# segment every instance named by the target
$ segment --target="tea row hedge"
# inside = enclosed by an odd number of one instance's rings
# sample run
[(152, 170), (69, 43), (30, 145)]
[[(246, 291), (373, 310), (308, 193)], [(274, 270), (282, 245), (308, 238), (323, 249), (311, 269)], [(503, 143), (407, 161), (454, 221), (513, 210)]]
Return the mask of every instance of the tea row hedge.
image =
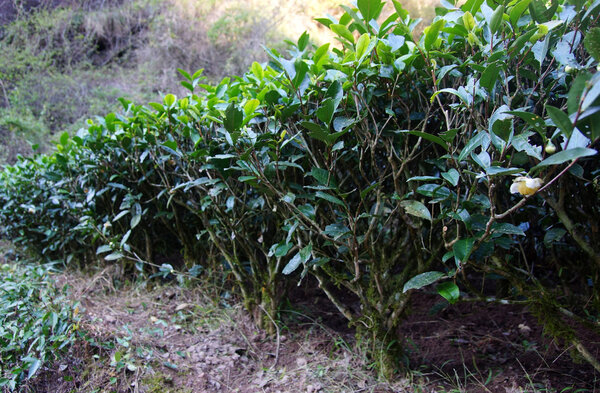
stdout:
[(97, 263), (96, 253), (133, 271), (149, 269), (165, 275), (175, 271), (217, 271), (230, 278), (258, 324), (268, 329), (290, 286), (312, 275), (340, 313), (372, 343), (371, 353), (386, 372), (395, 368), (403, 347), (395, 332), (408, 310), (412, 292), (430, 284), (450, 304), (465, 296), (485, 298), (494, 287), (497, 297), (528, 302), (551, 333), (578, 349), (580, 355), (599, 366), (578, 338), (572, 323), (584, 324), (596, 330), (600, 300), (597, 288), (600, 261), (598, 140), (600, 136), (599, 27), (600, 1), (556, 0), (468, 1), (460, 6), (444, 0), (432, 24), (416, 39), (412, 33), (417, 24), (395, 0), (393, 14), (381, 19), (383, 1), (359, 0), (355, 6), (343, 6), (343, 16), (317, 19), (337, 35), (338, 43), (315, 47), (305, 33), (283, 54), (267, 49), (269, 64), (255, 64), (241, 77), (224, 78), (217, 86), (202, 84), (202, 72), (180, 71), (190, 95), (180, 99), (168, 93), (162, 102), (141, 106), (121, 98), (123, 111), (95, 119), (75, 136), (63, 135), (54, 154), (25, 159), (1, 172), (0, 211), (4, 236), (36, 255), (82, 265)]

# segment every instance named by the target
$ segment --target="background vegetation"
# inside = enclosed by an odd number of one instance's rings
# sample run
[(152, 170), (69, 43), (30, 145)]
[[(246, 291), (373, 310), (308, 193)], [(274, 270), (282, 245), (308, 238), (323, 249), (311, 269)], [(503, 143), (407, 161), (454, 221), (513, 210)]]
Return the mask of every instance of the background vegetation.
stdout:
[[(44, 151), (53, 147), (51, 142), (62, 131), (73, 133), (83, 126), (86, 119), (118, 109), (117, 97), (126, 97), (136, 102), (150, 102), (164, 92), (183, 93), (176, 69), (203, 69), (209, 81), (219, 81), (223, 76), (241, 74), (252, 62), (267, 60), (262, 45), (282, 48), (285, 39), (299, 36), (306, 29), (317, 42), (331, 41), (332, 35), (312, 19), (316, 16), (340, 13), (336, 0), (279, 2), (264, 0), (241, 1), (135, 0), (39, 1), (16, 1), (6, 5), (0, 21), (0, 134), (6, 142), (0, 148), (0, 162), (14, 163), (18, 154), (31, 154), (30, 144), (37, 145)], [(428, 3), (418, 2), (408, 7), (427, 20), (433, 17), (433, 1)]]

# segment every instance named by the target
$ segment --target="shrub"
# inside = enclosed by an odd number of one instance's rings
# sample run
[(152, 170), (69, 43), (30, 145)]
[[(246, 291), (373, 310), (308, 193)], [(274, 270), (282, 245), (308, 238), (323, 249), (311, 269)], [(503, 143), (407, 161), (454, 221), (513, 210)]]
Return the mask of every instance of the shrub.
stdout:
[(64, 294), (58, 291), (50, 282), (51, 266), (34, 266), (3, 264), (0, 269), (0, 388), (14, 390), (27, 379), (32, 377), (47, 363), (55, 361), (61, 353), (65, 352), (74, 341), (76, 328), (77, 306), (65, 301)]
[[(474, 271), (486, 286), (497, 276), (510, 284), (510, 291), (499, 296), (526, 298), (550, 332), (574, 345), (585, 359), (598, 365), (560, 313), (590, 326), (598, 314), (598, 254), (595, 226), (598, 221), (598, 194), (597, 145), (599, 137), (597, 22), (600, 6), (583, 1), (520, 1), (503, 4), (471, 0), (460, 6), (447, 2), (424, 33), (414, 38), (415, 22), (397, 1), (392, 1), (395, 12), (379, 24), (383, 3), (379, 0), (365, 0), (345, 9), (340, 18), (319, 19), (336, 35), (341, 47), (313, 46), (305, 33), (291, 45), (288, 57), (268, 49), (269, 64), (254, 63), (242, 77), (225, 78), (217, 85), (202, 85), (202, 72), (179, 71), (190, 94), (178, 100), (172, 93), (145, 108), (121, 99), (125, 112), (99, 118), (71, 140), (65, 133), (55, 154), (22, 162), (4, 171), (1, 215), (7, 232), (15, 241), (48, 255), (48, 250), (73, 250), (70, 256), (94, 249), (108, 259), (134, 261), (141, 270), (144, 260), (167, 274), (175, 270), (171, 264), (156, 265), (152, 260), (181, 249), (181, 267), (192, 269), (199, 264), (231, 274), (248, 310), (262, 326), (276, 313), (290, 283), (312, 274), (335, 306), (371, 344), (371, 354), (387, 375), (395, 369), (404, 348), (396, 330), (409, 307), (411, 292), (430, 284), (451, 304), (459, 300), (461, 289), (479, 297), (486, 294), (471, 283)], [(32, 206), (47, 230), (42, 233), (20, 216)], [(34, 183), (49, 176), (61, 181), (41, 196)], [(49, 208), (55, 193), (62, 210)], [(574, 289), (573, 281), (586, 282), (585, 288)], [(207, 260), (204, 256), (218, 254), (218, 260)]]

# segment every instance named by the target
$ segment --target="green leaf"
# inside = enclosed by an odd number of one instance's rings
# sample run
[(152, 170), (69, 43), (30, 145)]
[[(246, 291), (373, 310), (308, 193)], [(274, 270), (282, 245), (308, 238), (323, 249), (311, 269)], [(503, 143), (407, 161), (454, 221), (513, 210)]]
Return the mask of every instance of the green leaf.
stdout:
[(332, 99), (333, 100), (335, 105), (336, 110), (343, 98), (344, 93), (342, 85), (338, 80), (335, 80), (329, 87), (326, 92), (325, 96)]
[(335, 109), (335, 103), (333, 99), (329, 98), (322, 102), (321, 106), (317, 109), (316, 114), (319, 119), (329, 126), (333, 117)]
[(439, 19), (428, 27), (425, 34), (424, 45), (426, 50), (429, 51), (438, 38), (440, 32), (443, 28), (445, 24), (445, 20)]
[(546, 166), (557, 165), (583, 157), (592, 156), (598, 153), (597, 151), (589, 148), (578, 147), (573, 149), (565, 150), (561, 151), (554, 154), (544, 160), (537, 165), (532, 170), (538, 169)]
[(520, 111), (508, 111), (504, 113), (514, 115), (520, 118), (535, 129), (540, 135), (545, 135), (545, 123), (543, 119), (539, 116), (535, 114), (530, 112)]
[(503, 20), (504, 9), (504, 5), (499, 5), (494, 11), (492, 15), (489, 27), (493, 35), (497, 32), (500, 27)]
[(418, 201), (414, 200), (404, 200), (400, 202), (400, 206), (404, 208), (407, 213), (430, 221), (432, 220), (431, 213), (424, 204)]
[(297, 46), (300, 51), (304, 51), (306, 48), (309, 42), (309, 34), (305, 31), (304, 31), (297, 41)]
[(112, 247), (109, 245), (102, 245), (97, 248), (96, 253), (97, 255), (103, 253), (107, 252), (112, 251)]
[(472, 13), (474, 15), (479, 11), (481, 6), (484, 1), (485, 0), (468, 0), (461, 6), (461, 10), (465, 12), (468, 11)]
[(243, 123), (244, 117), (244, 112), (237, 107), (233, 102), (227, 108), (225, 112), (225, 118), (223, 124), (226, 130), (230, 132), (234, 132), (239, 130)]
[(325, 186), (329, 186), (329, 171), (326, 170), (321, 168), (313, 167), (309, 173), (312, 177), (316, 179), (319, 184)]
[(379, 183), (374, 183), (364, 189), (360, 192), (360, 196), (361, 200), (364, 200), (367, 195), (374, 189), (378, 186), (379, 186)]
[(27, 378), (29, 379), (33, 376), (34, 376), (37, 371), (38, 371), (42, 364), (41, 360), (37, 359), (35, 359), (31, 364), (28, 370), (28, 374)]
[(349, 228), (342, 224), (338, 223), (334, 224), (327, 225), (325, 229), (322, 233), (324, 235), (331, 237), (336, 240), (350, 232)]
[(118, 252), (114, 252), (106, 256), (104, 259), (107, 261), (117, 260), (123, 258), (124, 255), (122, 253)]
[(460, 291), (458, 287), (455, 283), (451, 281), (447, 281), (439, 284), (436, 288), (438, 294), (445, 298), (451, 305), (457, 302), (460, 296)]
[(561, 110), (555, 107), (546, 104), (546, 110), (548, 114), (554, 123), (563, 133), (567, 138), (570, 138), (573, 131), (573, 125), (567, 114)]
[(581, 111), (586, 111), (588, 107), (590, 107), (597, 99), (600, 95), (600, 73), (596, 73), (591, 79), (587, 86), (588, 88), (585, 94), (585, 97), (581, 103), (580, 108), (581, 106)]
[(60, 137), (60, 144), (64, 147), (66, 147), (68, 143), (69, 139), (69, 135), (68, 132), (63, 132)]
[(455, 258), (457, 262), (457, 266), (467, 262), (473, 248), (475, 240), (474, 238), (468, 238), (462, 239), (457, 241), (453, 246), (453, 250)]
[(154, 102), (151, 102), (147, 104), (158, 112), (161, 113), (165, 111), (164, 106), (158, 103)]
[(465, 158), (469, 156), (471, 152), (475, 150), (476, 148), (480, 146), (485, 136), (487, 136), (485, 132), (479, 131), (476, 135), (469, 140), (464, 147), (459, 155), (458, 160), (460, 162), (465, 160)]
[(257, 61), (253, 62), (251, 66), (251, 70), (254, 75), (257, 79), (262, 81), (264, 78), (264, 71), (262, 67)]
[(587, 32), (584, 41), (584, 45), (589, 54), (597, 61), (600, 61), (600, 27), (594, 27)]
[(341, 37), (352, 43), (354, 43), (354, 37), (351, 32), (350, 32), (346, 26), (339, 24), (332, 24), (328, 27), (340, 37)]
[(284, 268), (282, 272), (283, 274), (288, 275), (292, 273), (302, 264), (307, 262), (310, 258), (312, 254), (312, 244), (309, 245), (300, 250), (288, 263)]
[(407, 178), (407, 182), (414, 181), (433, 181), (440, 180), (440, 178), (439, 177), (431, 176), (415, 176), (408, 179)]
[(345, 207), (345, 205), (343, 201), (336, 197), (318, 190), (315, 195), (317, 197), (328, 201), (339, 205), (343, 207)]
[(312, 122), (305, 121), (301, 123), (302, 126), (310, 131), (310, 136), (323, 142), (329, 145), (330, 144), (329, 137), (330, 134), (327, 128), (324, 127)]
[(525, 234), (522, 229), (512, 224), (508, 223), (494, 223), (491, 228), (493, 233), (505, 234), (514, 235), (518, 235), (525, 236)]
[(190, 74), (184, 70), (180, 68), (177, 68), (177, 71), (185, 78), (190, 81), (194, 81), (193, 80)]
[(546, 0), (533, 0), (529, 5), (529, 10), (532, 17), (538, 24), (544, 23), (550, 20), (554, 16), (559, 4), (559, 0), (551, 0), (551, 4), (550, 8), (546, 8)]
[(269, 256), (273, 255), (278, 258), (280, 258), (286, 256), (291, 249), (292, 249), (293, 245), (292, 243), (279, 243), (272, 246), (269, 253)]
[(491, 63), (493, 64), (489, 64), (483, 72), (480, 79), (480, 85), (484, 87), (489, 91), (491, 91), (495, 84), (499, 75), (500, 67), (495, 63)]
[(520, 0), (518, 3), (513, 6), (509, 14), (509, 17), (512, 25), (516, 27), (517, 23), (521, 16), (528, 7), (528, 6), (531, 1), (532, 0)]
[(313, 58), (313, 62), (317, 70), (320, 70), (325, 62), (328, 60), (328, 51), (330, 44), (328, 43), (319, 47), (315, 52)]
[(567, 232), (565, 229), (561, 228), (552, 228), (546, 232), (544, 236), (544, 240), (543, 240), (546, 247), (550, 247), (551, 243), (555, 241), (560, 240)]
[(456, 169), (452, 168), (447, 172), (442, 173), (442, 177), (448, 181), (451, 185), (456, 186), (458, 183), (460, 177), (459, 173)]
[(367, 24), (373, 19), (376, 19), (381, 11), (382, 5), (381, 0), (358, 0), (357, 3), (358, 8)]
[(164, 98), (164, 104), (169, 108), (173, 106), (176, 100), (176, 97), (172, 94), (167, 94)]
[(136, 214), (131, 218), (130, 227), (131, 229), (135, 228), (140, 222), (141, 220), (141, 216), (140, 214)]
[(404, 284), (403, 293), (405, 293), (409, 290), (414, 289), (419, 289), (423, 287), (431, 284), (437, 281), (441, 278), (445, 276), (445, 274), (441, 272), (437, 271), (430, 271), (428, 272), (422, 273), (412, 278)]
[(569, 91), (567, 102), (568, 114), (571, 115), (577, 112), (579, 108), (582, 95), (586, 89), (586, 87), (592, 76), (589, 72), (586, 72), (579, 74), (573, 82)]
[(446, 142), (441, 138), (435, 135), (419, 131), (405, 131), (406, 133), (417, 136), (432, 142), (436, 143), (442, 147), (447, 151), (448, 150), (448, 146)]
[(370, 37), (368, 33), (365, 33), (361, 35), (357, 41), (356, 46), (356, 58), (360, 61), (362, 61), (363, 57), (367, 55), (367, 50), (371, 41)]
[(252, 99), (248, 101), (247, 101), (245, 105), (244, 106), (244, 112), (246, 116), (250, 115), (250, 114), (254, 113), (260, 104), (260, 101), (257, 99)]

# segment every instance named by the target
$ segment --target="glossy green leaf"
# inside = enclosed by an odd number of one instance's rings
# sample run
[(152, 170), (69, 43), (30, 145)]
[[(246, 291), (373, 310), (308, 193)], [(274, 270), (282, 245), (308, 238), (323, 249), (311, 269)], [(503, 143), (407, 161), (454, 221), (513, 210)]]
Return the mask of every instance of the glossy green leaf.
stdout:
[(296, 254), (294, 256), (288, 263), (284, 268), (282, 272), (284, 275), (288, 275), (296, 271), (298, 267), (302, 264), (306, 264), (312, 255), (312, 244), (310, 244), (303, 248)]
[(354, 37), (351, 32), (350, 32), (346, 26), (339, 24), (332, 24), (328, 27), (339, 36), (352, 43), (354, 43)]
[(28, 373), (27, 378), (29, 379), (33, 377), (37, 372), (41, 366), (42, 364), (41, 360), (37, 359), (34, 359), (28, 369)]
[(452, 168), (448, 171), (442, 173), (442, 177), (448, 181), (451, 185), (456, 186), (458, 183), (460, 176), (459, 172), (456, 169)]
[(176, 97), (172, 94), (167, 94), (164, 98), (164, 102), (167, 107), (173, 107), (174, 104), (176, 100)]
[(518, 21), (528, 7), (528, 6), (531, 1), (532, 0), (519, 0), (518, 3), (513, 6), (509, 12), (509, 16), (511, 24), (516, 27)]
[(317, 191), (315, 195), (317, 197), (325, 200), (332, 203), (345, 207), (345, 203), (343, 201), (336, 197), (321, 191)]
[(238, 131), (243, 124), (244, 116), (244, 112), (237, 107), (233, 102), (227, 108), (225, 112), (225, 118), (223, 122), (223, 125), (227, 131), (232, 132)]
[(578, 111), (580, 106), (582, 96), (585, 91), (588, 84), (592, 77), (591, 73), (585, 72), (579, 74), (573, 82), (569, 91), (567, 102), (568, 114), (572, 115)]
[(250, 114), (254, 113), (259, 106), (261, 102), (257, 99), (252, 99), (248, 101), (247, 101), (245, 105), (244, 106), (244, 112), (246, 116), (250, 115)]
[(594, 27), (588, 31), (584, 39), (584, 44), (586, 49), (590, 54), (597, 62), (600, 61), (600, 27)]
[(460, 291), (458, 287), (454, 282), (450, 281), (446, 281), (436, 286), (436, 291), (451, 304), (455, 303), (459, 300), (460, 296)]
[(444, 148), (444, 150), (448, 150), (448, 146), (446, 142), (441, 138), (435, 135), (419, 131), (406, 131), (406, 133), (417, 136), (437, 144)]
[(69, 140), (69, 136), (68, 132), (63, 132), (60, 137), (60, 141), (59, 141), (62, 146), (66, 147), (68, 144)]
[(329, 126), (332, 120), (336, 106), (334, 100), (329, 98), (322, 102), (320, 107), (316, 112), (317, 117), (323, 122)]
[(570, 138), (573, 131), (573, 125), (567, 114), (561, 110), (555, 107), (546, 104), (546, 110), (548, 114), (555, 124), (564, 134), (568, 138)]
[(359, 61), (363, 59), (363, 57), (367, 55), (368, 54), (367, 50), (371, 42), (371, 41), (370, 37), (368, 33), (363, 33), (359, 38), (356, 43), (356, 56)]
[(521, 228), (509, 223), (494, 223), (492, 226), (492, 232), (495, 233), (513, 235), (518, 235), (525, 236), (524, 232)]
[(500, 67), (495, 63), (493, 63), (488, 65), (482, 74), (480, 80), (480, 85), (484, 87), (489, 90), (492, 90), (497, 80), (499, 75)]
[(558, 152), (552, 155), (541, 162), (536, 166), (532, 169), (538, 169), (544, 167), (553, 165), (557, 165), (580, 158), (585, 157), (596, 155), (598, 151), (588, 148), (578, 147), (576, 148), (570, 149)]
[(432, 284), (440, 279), (446, 275), (442, 272), (436, 271), (428, 271), (430, 272), (425, 272), (418, 275), (412, 278), (406, 282), (403, 288), (403, 294), (412, 289), (419, 289), (425, 286)]
[(430, 212), (424, 204), (418, 201), (414, 200), (405, 200), (400, 202), (400, 206), (402, 206), (408, 214), (431, 221), (432, 219)]
[(367, 23), (374, 19), (378, 17), (380, 12), (383, 5), (381, 0), (358, 0), (357, 5), (364, 19)]
[(561, 228), (552, 228), (547, 231), (544, 236), (544, 243), (546, 247), (550, 247), (551, 246), (553, 242), (560, 240), (567, 232), (565, 229)]
[(467, 262), (473, 248), (475, 240), (474, 238), (464, 238), (466, 239), (461, 239), (456, 242), (452, 247), (456, 261), (458, 266)]
[(426, 30), (424, 42), (425, 49), (429, 51), (438, 38), (445, 24), (445, 20), (439, 19), (428, 27)]
[(503, 21), (504, 7), (503, 5), (499, 5), (494, 11), (492, 15), (489, 27), (493, 35), (494, 34), (499, 30), (499, 29)]

